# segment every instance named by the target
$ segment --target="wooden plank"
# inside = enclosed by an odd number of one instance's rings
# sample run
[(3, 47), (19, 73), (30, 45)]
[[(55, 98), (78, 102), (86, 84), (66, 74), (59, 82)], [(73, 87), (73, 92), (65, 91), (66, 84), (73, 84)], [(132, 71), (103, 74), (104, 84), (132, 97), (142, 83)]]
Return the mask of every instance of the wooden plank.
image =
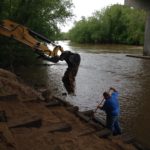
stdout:
[(139, 142), (137, 141), (132, 142), (132, 144), (139, 150), (150, 150), (150, 148), (149, 148), (145, 146)]
[(63, 122), (59, 122), (61, 123), (55, 123), (50, 125), (48, 131), (49, 132), (68, 132), (72, 130), (72, 126), (70, 124)]
[(112, 135), (112, 134), (111, 130), (110, 130), (106, 128), (96, 133), (97, 136), (101, 138), (106, 138), (111, 135)]
[(65, 109), (75, 114), (78, 112), (79, 108), (78, 106), (69, 106)]
[(125, 55), (128, 57), (138, 58), (145, 59), (149, 59), (150, 61), (150, 56), (146, 56), (138, 55)]
[(91, 118), (85, 115), (81, 112), (76, 112), (76, 115), (83, 120), (87, 122), (88, 122), (92, 119)]
[(100, 130), (104, 128), (99, 124), (91, 120), (88, 122), (88, 123), (94, 127), (95, 128), (97, 129), (95, 130)]
[(81, 137), (79, 136), (85, 136), (93, 134), (97, 131), (96, 130), (92, 128), (93, 129), (89, 128), (84, 131), (84, 128), (83, 131), (77, 136)]
[(17, 100), (17, 95), (15, 94), (12, 94), (8, 95), (1, 95), (0, 97), (0, 101), (8, 101)]
[(102, 126), (99, 124), (93, 121), (93, 118), (87, 116), (80, 112), (76, 112), (76, 115), (83, 120), (94, 127), (99, 130), (100, 129), (102, 129)]
[(49, 101), (45, 106), (47, 107), (60, 106), (61, 104), (59, 101), (55, 100), (56, 101), (52, 100), (54, 101)]
[(44, 101), (44, 98), (43, 100), (36, 97), (37, 98), (33, 98), (21, 99), (21, 102), (26, 103), (30, 102), (37, 103), (41, 101)]
[(95, 116), (93, 118), (94, 121), (100, 124), (104, 127), (106, 127), (106, 125), (105, 120)]
[(82, 111), (83, 114), (89, 116), (93, 116), (94, 111), (92, 110), (88, 110), (86, 111)]
[(74, 106), (72, 105), (68, 102), (59, 98), (54, 96), (53, 99), (53, 100), (57, 100), (64, 106)]
[(42, 123), (42, 119), (40, 117), (36, 116), (31, 116), (33, 117), (29, 116), (24, 116), (26, 117), (19, 118), (15, 120), (14, 118), (13, 120), (8, 122), (8, 127), (10, 128), (25, 127), (29, 127), (27, 128), (32, 127), (41, 127)]

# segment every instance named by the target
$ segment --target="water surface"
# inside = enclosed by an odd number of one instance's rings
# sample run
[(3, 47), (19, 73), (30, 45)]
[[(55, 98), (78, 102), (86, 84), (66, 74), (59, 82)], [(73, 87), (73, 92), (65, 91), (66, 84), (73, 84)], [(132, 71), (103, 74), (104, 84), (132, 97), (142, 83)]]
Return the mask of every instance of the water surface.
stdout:
[[(114, 87), (119, 91), (120, 95), (121, 119), (122, 128), (126, 131), (136, 136), (136, 138), (146, 145), (150, 147), (150, 136), (149, 132), (150, 128), (150, 99), (149, 101), (150, 93), (150, 60), (147, 60), (136, 58), (127, 57), (126, 54), (142, 54), (142, 47), (135, 46), (117, 45), (82, 45), (70, 44), (69, 41), (62, 41), (57, 43), (64, 47), (65, 50), (69, 50), (74, 52), (78, 52), (81, 56), (81, 62), (78, 73), (76, 79), (76, 96), (67, 96), (67, 100), (74, 105), (78, 105), (81, 111), (95, 109), (97, 104), (101, 101), (103, 92), (109, 89), (110, 85)], [(30, 81), (31, 79), (36, 81), (36, 84), (42, 84), (42, 82), (46, 82), (46, 86), (51, 90), (54, 95), (62, 96), (62, 93), (66, 92), (65, 88), (63, 87), (62, 78), (67, 66), (66, 62), (60, 62), (56, 64), (46, 62), (50, 66), (42, 67), (38, 66), (37, 70), (31, 67), (30, 71), (24, 71), (24, 78)], [(105, 117), (101, 110), (97, 112), (102, 115), (100, 117)], [(44, 75), (40, 75), (46, 72)]]
[[(131, 133), (136, 136), (139, 140), (150, 147), (149, 140), (150, 142), (150, 134), (148, 134), (150, 127), (150, 99), (149, 101), (150, 93), (150, 60), (146, 60), (137, 58), (126, 57), (127, 54), (142, 54), (142, 47), (133, 46), (115, 45), (76, 45), (70, 44), (66, 41), (67, 42), (59, 42), (65, 49), (77, 52), (81, 55), (81, 63), (76, 79), (76, 96), (67, 97), (67, 100), (73, 104), (79, 106), (81, 111), (87, 110), (94, 109), (98, 103), (102, 98), (102, 93), (107, 90), (112, 86), (119, 90), (120, 96), (121, 120), (123, 129)], [(53, 66), (49, 70), (48, 68), (48, 73), (55, 72), (55, 76), (59, 87), (61, 92), (65, 90), (61, 84), (60, 86), (61, 78), (66, 69), (67, 65), (63, 62)], [(52, 82), (50, 78), (50, 82)], [(101, 111), (98, 112), (101, 113)]]

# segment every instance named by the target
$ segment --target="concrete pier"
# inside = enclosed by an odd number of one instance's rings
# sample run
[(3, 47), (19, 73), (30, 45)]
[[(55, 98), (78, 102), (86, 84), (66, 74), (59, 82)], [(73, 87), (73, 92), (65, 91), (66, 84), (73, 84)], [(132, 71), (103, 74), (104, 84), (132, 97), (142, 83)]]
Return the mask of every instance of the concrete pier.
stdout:
[(146, 25), (145, 30), (145, 36), (144, 45), (144, 49), (143, 54), (146, 56), (150, 56), (150, 10), (148, 13)]
[(146, 56), (150, 56), (150, 41), (149, 43), (150, 39), (150, 1), (144, 0), (125, 0), (125, 5), (126, 5), (137, 8), (142, 9), (144, 9), (147, 13), (147, 18), (145, 27), (145, 31), (144, 44), (144, 48), (143, 55)]

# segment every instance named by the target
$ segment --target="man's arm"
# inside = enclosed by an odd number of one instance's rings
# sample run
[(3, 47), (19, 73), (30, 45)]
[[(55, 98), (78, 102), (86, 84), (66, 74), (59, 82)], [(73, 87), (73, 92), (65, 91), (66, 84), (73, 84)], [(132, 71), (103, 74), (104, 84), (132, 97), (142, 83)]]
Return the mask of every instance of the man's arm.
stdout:
[(114, 87), (110, 87), (109, 90), (110, 97), (113, 93), (117, 93), (115, 92), (119, 93), (118, 92)]
[(111, 97), (113, 97), (118, 98), (119, 94), (117, 90), (113, 87), (110, 87), (110, 93)]

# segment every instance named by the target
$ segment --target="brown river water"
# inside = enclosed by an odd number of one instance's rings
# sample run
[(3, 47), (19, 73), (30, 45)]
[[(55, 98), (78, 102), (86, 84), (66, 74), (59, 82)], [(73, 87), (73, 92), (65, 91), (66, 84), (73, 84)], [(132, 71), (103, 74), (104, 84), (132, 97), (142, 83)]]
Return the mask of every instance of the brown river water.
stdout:
[[(60, 41), (59, 44), (64, 47), (64, 49), (79, 53), (81, 56), (81, 62), (76, 79), (76, 95), (71, 95), (66, 97), (66, 100), (74, 105), (79, 106), (81, 111), (95, 109), (97, 104), (101, 101), (103, 92), (109, 89), (110, 85), (114, 87), (119, 91), (120, 95), (121, 119), (121, 123), (123, 130), (135, 136), (140, 142), (149, 147), (150, 147), (150, 132), (149, 134), (150, 128), (150, 60), (146, 60), (137, 58), (127, 57), (126, 54), (142, 54), (142, 47), (133, 46), (115, 45), (80, 45), (70, 44), (69, 41)], [(24, 73), (24, 77), (31, 82), (31, 78), (36, 81), (36, 84), (41, 84), (46, 79), (47, 87), (52, 90), (54, 95), (58, 95), (59, 96), (66, 91), (61, 80), (67, 66), (65, 62), (60, 62), (55, 64), (48, 62), (44, 63), (50, 64), (45, 67), (41, 66), (39, 70), (31, 67), (31, 70)], [(103, 113), (100, 111), (97, 112), (103, 117), (104, 117)], [(40, 72), (46, 72), (43, 77)]]

